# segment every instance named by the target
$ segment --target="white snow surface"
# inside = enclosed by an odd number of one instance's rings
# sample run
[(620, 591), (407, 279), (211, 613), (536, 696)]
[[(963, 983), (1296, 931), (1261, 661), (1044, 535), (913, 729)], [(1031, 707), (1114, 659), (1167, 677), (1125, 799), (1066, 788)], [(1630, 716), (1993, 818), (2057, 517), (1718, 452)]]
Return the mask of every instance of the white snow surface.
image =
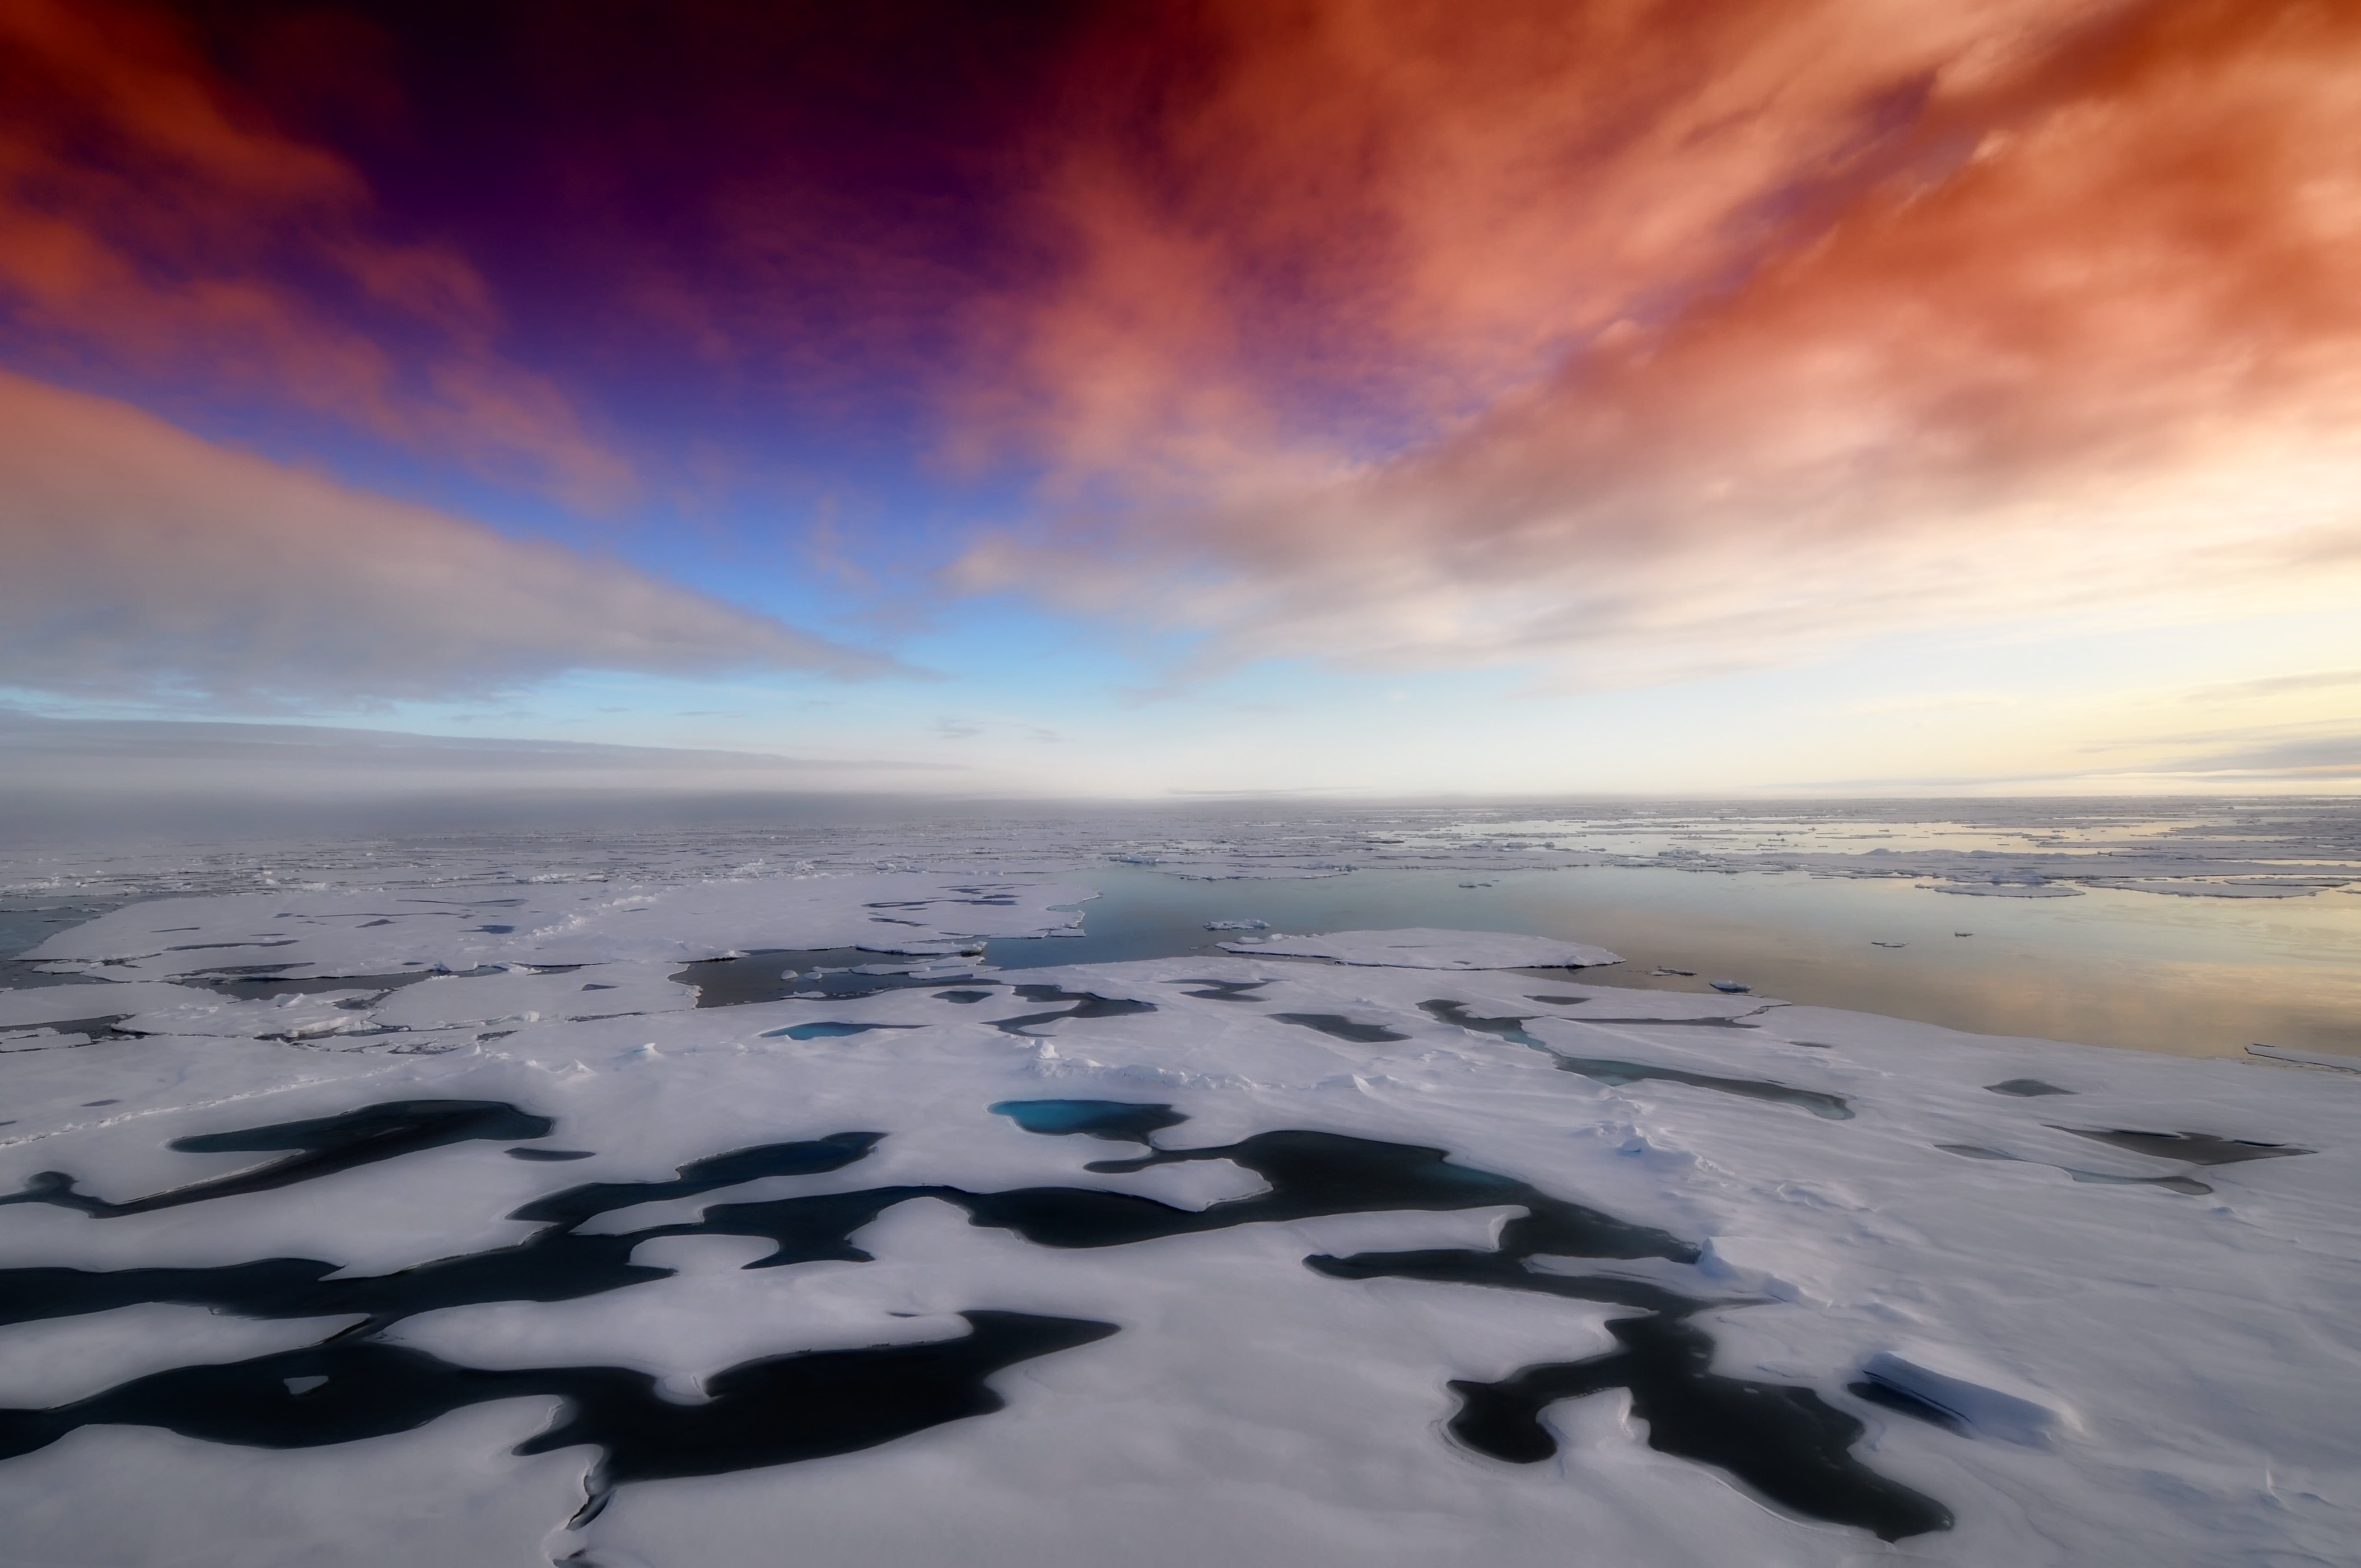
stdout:
[(49, 938), (23, 957), (109, 979), (150, 980), (268, 964), (287, 977), (369, 975), (428, 970), (467, 970), (498, 963), (544, 966), (639, 960), (695, 961), (767, 948), (807, 949), (858, 946), (880, 952), (954, 953), (985, 938), (1036, 936), (1080, 927), (1081, 916), (1051, 907), (1093, 898), (1093, 889), (1032, 881), (967, 882), (933, 873), (884, 872), (663, 883), (571, 883), (500, 887), (301, 890), (152, 901), (127, 906)]
[[(0, 1193), (51, 1170), (116, 1203), (264, 1166), (278, 1154), (173, 1150), (172, 1141), (414, 1100), (502, 1101), (555, 1124), (544, 1138), (459, 1140), (276, 1188), (103, 1218), (38, 1201), (0, 1206), (4, 1267), (116, 1271), (316, 1258), (368, 1277), (524, 1241), (519, 1206), (579, 1183), (656, 1181), (717, 1153), (859, 1130), (884, 1135), (869, 1155), (820, 1176), (774, 1176), (603, 1215), (586, 1234), (693, 1222), (708, 1205), (895, 1186), (1092, 1187), (1199, 1211), (1262, 1187), (1228, 1160), (1093, 1174), (1138, 1146), (1024, 1132), (995, 1102), (1071, 1097), (1165, 1104), (1189, 1119), (1154, 1135), (1169, 1149), (1297, 1128), (1417, 1146), (1698, 1245), (1697, 1264), (1542, 1259), (1546, 1272), (1618, 1275), (1722, 1302), (1697, 1314), (1721, 1375), (1806, 1388), (1862, 1423), (1854, 1456), (1950, 1509), (1953, 1527), (1894, 1542), (1768, 1505), (1726, 1471), (1655, 1449), (1621, 1388), (1551, 1407), (1554, 1458), (1507, 1464), (1454, 1442), (1450, 1384), (1614, 1351), (1606, 1325), (1632, 1309), (1477, 1285), (1320, 1275), (1307, 1255), (1493, 1246), (1516, 1207), (1302, 1218), (1087, 1249), (1038, 1246), (925, 1195), (889, 1205), (852, 1238), (871, 1257), (749, 1269), (768, 1245), (720, 1234), (652, 1236), (631, 1256), (668, 1275), (566, 1301), (489, 1301), (403, 1318), (383, 1338), (467, 1367), (636, 1367), (686, 1406), (716, 1373), (766, 1355), (957, 1339), (980, 1308), (1101, 1321), (1118, 1332), (994, 1374), (1001, 1408), (828, 1458), (620, 1486), (602, 1512), (577, 1520), (595, 1451), (511, 1452), (564, 1416), (555, 1395), (471, 1404), (391, 1435), (290, 1450), (228, 1445), (134, 1424), (93, 1424), (0, 1463), (5, 1562), (50, 1568), (172, 1564), (642, 1568), (1081, 1568), (1096, 1563), (1429, 1566), (2173, 1563), (2205, 1568), (2350, 1563), (2360, 1531), (2361, 1080), (2289, 1066), (1972, 1036), (1863, 1014), (1517, 976), (1507, 968), (1615, 961), (1598, 948), (1486, 933), (1368, 932), (1235, 945), (1235, 955), (981, 974), (1154, 1008), (994, 1027), (1071, 1004), (913, 988), (701, 1009), (672, 976), (684, 960), (757, 948), (855, 945), (894, 916), (917, 945), (1067, 926), (1079, 889), (1019, 883), (991, 905), (953, 878), (884, 874), (520, 890), (523, 903), (434, 907), (373, 889), (173, 899), (134, 905), (49, 939), (38, 956), (126, 982), (0, 994), (0, 1026), (130, 1011), (140, 1037), (0, 1054)], [(351, 1319), (262, 1320), (157, 1301), (0, 1326), (0, 1406), (45, 1409), (172, 1366), (233, 1362), (328, 1339)], [(214, 964), (291, 963), (319, 978), (454, 970), (418, 983), (239, 1001), (169, 981)], [(2310, 1151), (2202, 1168), (2074, 1131), (2194, 1133)], [(1841, 1096), (1849, 1120), (1731, 1090), (1733, 1082)], [(1942, 1426), (1861, 1398), (1856, 1384), (1901, 1389), (1953, 1418)], [(1345, 1040), (1278, 1014), (1378, 1025), (1400, 1039)], [(777, 1032), (803, 1022), (913, 1025), (798, 1042)], [(2067, 1092), (2023, 1098), (1986, 1086), (2028, 1077)], [(565, 1164), (510, 1157), (509, 1147), (588, 1153)]]
[(1620, 963), (1620, 957), (1598, 947), (1519, 934), (1420, 927), (1242, 938), (1219, 944), (1229, 952), (1324, 959), (1346, 965), (1460, 970), (1554, 967), (1586, 967)]

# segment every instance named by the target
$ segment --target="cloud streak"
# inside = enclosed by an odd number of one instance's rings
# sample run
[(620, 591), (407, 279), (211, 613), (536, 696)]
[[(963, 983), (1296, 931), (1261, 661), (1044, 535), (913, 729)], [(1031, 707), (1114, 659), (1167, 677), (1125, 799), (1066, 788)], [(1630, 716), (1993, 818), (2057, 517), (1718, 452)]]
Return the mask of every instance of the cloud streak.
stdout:
[(302, 725), (144, 720), (53, 719), (0, 708), (0, 791), (148, 794), (211, 790), (352, 795), (511, 789), (751, 791), (909, 786), (967, 772), (955, 764), (859, 757), (819, 757), (512, 739), (465, 738)]
[(1056, 524), (985, 541), (953, 573), (966, 587), (1028, 587), (1073, 605), (1212, 630), (1211, 662), (1307, 654), (1384, 666), (1529, 663), (1575, 685), (1643, 680), (1786, 660), (1875, 631), (2045, 616), (2194, 618), (2350, 596), (2361, 569), (2361, 12), (2305, 0), (2063, 5), (2009, 0), (1930, 12), (1849, 0), (1804, 5), (1499, 5), (1478, 28), (1448, 5), (1207, 4), (1188, 42), (1108, 43), (1092, 136), (1065, 127), (1040, 199), (1064, 262), (1049, 285), (996, 305), (1021, 389), (974, 401), (975, 427), (1045, 455)]
[(77, 696), (134, 696), (245, 706), (481, 694), (583, 668), (682, 674), (737, 670), (807, 670), (856, 677), (898, 668), (889, 660), (837, 644), (609, 560), (506, 536), (447, 513), (385, 499), (204, 442), (126, 405), (0, 373), (0, 684)]
[(336, 153), (290, 136), (210, 65), (164, 13), (115, 0), (6, 0), (0, 4), (0, 316), (20, 356), (86, 379), (129, 377), (149, 385), (185, 378), (263, 406), (296, 410), (604, 511), (631, 497), (632, 469), (588, 433), (567, 396), (547, 378), (506, 362), (494, 347), (501, 318), (488, 284), (463, 255), (443, 244), (390, 240), (377, 232), (374, 197), (360, 172)]

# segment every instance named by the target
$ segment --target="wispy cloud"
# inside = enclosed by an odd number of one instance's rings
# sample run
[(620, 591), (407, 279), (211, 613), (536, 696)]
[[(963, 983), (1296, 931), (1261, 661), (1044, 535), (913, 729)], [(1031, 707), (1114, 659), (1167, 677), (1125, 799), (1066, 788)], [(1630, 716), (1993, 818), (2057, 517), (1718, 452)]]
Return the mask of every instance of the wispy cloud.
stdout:
[(53, 719), (0, 708), (0, 791), (13, 824), (29, 832), (103, 832), (110, 842), (189, 822), (246, 833), (284, 835), (293, 824), (333, 830), (384, 831), (391, 802), (420, 826), (511, 820), (544, 827), (555, 820), (611, 824), (638, 813), (664, 818), (691, 800), (752, 806), (763, 821), (857, 795), (866, 812), (884, 796), (937, 794), (974, 778), (958, 765), (849, 755), (785, 755), (422, 734), (287, 725), (191, 721)]
[(141, 694), (245, 704), (440, 696), (493, 691), (577, 668), (683, 674), (741, 669), (799, 669), (862, 676), (896, 668), (889, 658), (844, 647), (611, 561), (544, 543), (521, 542), (450, 514), (390, 500), (204, 442), (131, 407), (0, 373), (0, 684), (78, 695)]
[(2326, 780), (2361, 777), (2361, 733), (2344, 733), (2262, 741), (2180, 755), (2158, 765), (2156, 772), (2193, 773), (2312, 777)]
[(937, 719), (930, 731), (939, 740), (964, 740), (994, 734), (1041, 743), (1061, 743), (1065, 737), (1051, 729), (1027, 721), (945, 716)]
[(2184, 693), (2180, 700), (2194, 705), (2239, 705), (2257, 699), (2361, 687), (2361, 669), (2339, 669), (2298, 673), (2210, 685)]
[(2008, 694), (1986, 691), (1963, 691), (1912, 694), (1861, 701), (1845, 705), (1836, 711), (1847, 717), (1872, 717), (2015, 707), (2020, 699)]
[(2361, 11), (2285, 0), (2235, 5), (2015, 0), (1933, 10), (1841, 0), (1795, 6), (1497, 5), (1476, 27), (1456, 5), (1213, 3), (1190, 49), (1110, 45), (1094, 135), (1066, 126), (1041, 210), (1067, 248), (1054, 282), (1002, 306), (1016, 389), (977, 398), (971, 419), (1049, 461), (1054, 525), (982, 543), (954, 573), (965, 587), (1028, 587), (1087, 609), (1212, 629), (1214, 659), (1312, 654), (1379, 665), (1535, 663), (1578, 685), (1761, 664), (1882, 630), (2037, 616), (2157, 620), (2352, 594), (2361, 574)]
[(328, 417), (374, 436), (537, 486), (578, 506), (603, 510), (632, 496), (631, 467), (586, 429), (569, 399), (551, 380), (507, 362), (497, 349), (500, 313), (485, 281), (460, 254), (444, 245), (384, 237), (368, 184), (345, 159), (284, 132), (210, 65), (162, 11), (109, 0), (10, 0), (0, 7), (0, 311), (20, 348), (62, 366), (98, 367), (148, 380), (191, 379), (212, 393)]

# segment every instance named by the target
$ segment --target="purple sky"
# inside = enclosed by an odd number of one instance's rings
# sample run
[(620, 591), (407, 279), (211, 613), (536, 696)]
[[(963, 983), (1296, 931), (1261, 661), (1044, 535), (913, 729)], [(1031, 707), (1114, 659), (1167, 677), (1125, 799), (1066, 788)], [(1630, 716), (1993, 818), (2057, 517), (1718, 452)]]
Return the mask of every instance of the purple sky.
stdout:
[(1652, 5), (1236, 0), (1183, 5), (0, 3), (0, 701), (56, 717), (247, 718), (745, 750), (957, 772), (984, 789), (2345, 788), (2361, 776), (2361, 18), (2328, 4)]

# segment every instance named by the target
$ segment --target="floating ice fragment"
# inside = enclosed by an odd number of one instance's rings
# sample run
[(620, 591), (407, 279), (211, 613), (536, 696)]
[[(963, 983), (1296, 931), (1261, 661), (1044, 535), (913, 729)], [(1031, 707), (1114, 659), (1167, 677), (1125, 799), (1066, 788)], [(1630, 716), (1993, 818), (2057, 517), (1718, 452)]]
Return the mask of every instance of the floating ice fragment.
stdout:
[(2290, 898), (2313, 896), (2322, 891), (2345, 885), (2341, 881), (2312, 878), (2243, 877), (2217, 881), (2175, 878), (2114, 880), (2099, 884), (2121, 890), (2184, 897), (2238, 898)]
[(1998, 883), (1942, 882), (1919, 883), (1920, 887), (1945, 894), (1976, 896), (2026, 898), (2059, 898), (2082, 896), (2084, 890), (2074, 886), (2043, 882), (2026, 883)]
[(1745, 993), (1751, 992), (1751, 984), (1725, 980), (1712, 980), (1708, 982), (1714, 990), (1727, 993)]
[(1269, 929), (1269, 922), (1259, 919), (1222, 919), (1206, 922), (1203, 928), (1210, 931), (1265, 931)]

